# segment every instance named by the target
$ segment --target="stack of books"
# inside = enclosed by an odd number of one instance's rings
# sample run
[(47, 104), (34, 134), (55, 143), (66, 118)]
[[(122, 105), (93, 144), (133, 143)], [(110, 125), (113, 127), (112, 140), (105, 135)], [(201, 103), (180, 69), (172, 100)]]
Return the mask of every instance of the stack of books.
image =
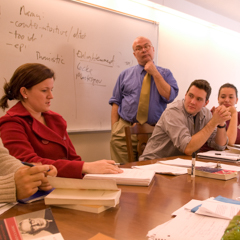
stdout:
[(53, 177), (49, 177), (49, 183), (53, 186), (54, 190), (44, 198), (45, 204), (50, 205), (67, 208), (84, 211), (95, 213), (99, 213), (108, 209), (112, 207), (116, 207), (119, 203), (119, 201), (121, 194), (121, 190), (117, 186), (115, 181), (110, 179), (108, 180), (94, 180), (76, 179)]

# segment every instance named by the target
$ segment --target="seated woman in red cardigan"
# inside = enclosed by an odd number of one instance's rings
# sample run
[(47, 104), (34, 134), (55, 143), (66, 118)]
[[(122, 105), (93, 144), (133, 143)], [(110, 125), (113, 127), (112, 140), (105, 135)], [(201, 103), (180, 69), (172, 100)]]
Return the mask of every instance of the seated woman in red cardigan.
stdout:
[(27, 63), (17, 68), (9, 82), (5, 83), (4, 88), (5, 95), (0, 100), (0, 106), (4, 111), (8, 106), (8, 100), (19, 100), (17, 104), (10, 108), (4, 116), (0, 118), (0, 133), (4, 146), (9, 150), (10, 154), (25, 162), (40, 162), (44, 164), (52, 164), (57, 168), (59, 177), (82, 178), (82, 174), (87, 173), (119, 173), (123, 171), (112, 164), (116, 163), (112, 160), (101, 160), (93, 162), (85, 162), (81, 161), (81, 157), (77, 155), (73, 145), (66, 131), (67, 125), (65, 120), (58, 114), (50, 110), (51, 100), (54, 98), (52, 93), (55, 77), (53, 71), (42, 64), (34, 63)]

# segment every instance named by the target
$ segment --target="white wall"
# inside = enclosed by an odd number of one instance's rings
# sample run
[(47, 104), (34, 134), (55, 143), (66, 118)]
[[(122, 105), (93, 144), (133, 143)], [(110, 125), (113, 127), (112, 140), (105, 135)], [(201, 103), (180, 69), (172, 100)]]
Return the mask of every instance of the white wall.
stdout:
[[(158, 65), (171, 69), (179, 85), (180, 90), (177, 99), (183, 98), (188, 86), (193, 80), (202, 78), (209, 81), (213, 90), (210, 99), (209, 108), (217, 104), (217, 93), (219, 88), (223, 83), (230, 82), (234, 84), (240, 89), (239, 84), (240, 77), (240, 23), (238, 23), (182, 0), (155, 0), (153, 1), (175, 9), (172, 13), (167, 10), (157, 10), (155, 6), (145, 7), (148, 1), (112, 0), (87, 0), (90, 2), (130, 14), (136, 15), (159, 22), (159, 44), (157, 53), (158, 55)], [(86, 161), (91, 161), (104, 158), (110, 159), (109, 146), (110, 132), (92, 132), (88, 133), (81, 133), (70, 135), (78, 154)], [(237, 31), (239, 30), (239, 33), (234, 33), (201, 21), (191, 18), (184, 14), (175, 15), (176, 10), (181, 10), (183, 13), (192, 14), (202, 19), (210, 21), (215, 24)]]

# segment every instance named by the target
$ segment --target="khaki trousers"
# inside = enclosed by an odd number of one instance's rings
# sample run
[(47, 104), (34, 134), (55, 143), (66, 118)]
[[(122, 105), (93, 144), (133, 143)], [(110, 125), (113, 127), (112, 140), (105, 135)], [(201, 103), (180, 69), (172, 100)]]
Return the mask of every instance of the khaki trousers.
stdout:
[[(130, 123), (126, 121), (121, 118), (119, 118), (119, 121), (115, 122), (112, 128), (110, 144), (110, 147), (111, 159), (116, 161), (117, 162), (121, 163), (125, 163), (129, 162), (128, 159), (127, 149), (125, 131), (125, 127), (127, 126), (131, 126), (131, 123)], [(136, 156), (137, 152), (137, 140), (136, 135), (131, 135), (133, 146), (134, 155)], [(139, 159), (135, 159), (136, 161)]]

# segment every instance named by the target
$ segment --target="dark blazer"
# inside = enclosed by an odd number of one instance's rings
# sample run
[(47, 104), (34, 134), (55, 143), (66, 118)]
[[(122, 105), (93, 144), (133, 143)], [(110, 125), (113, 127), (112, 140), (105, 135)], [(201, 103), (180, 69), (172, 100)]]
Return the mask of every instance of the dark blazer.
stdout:
[(43, 113), (47, 126), (46, 126), (31, 116), (29, 112), (24, 107), (21, 102), (19, 102), (11, 108), (4, 116), (0, 118), (0, 131), (2, 140), (5, 147), (9, 149), (9, 153), (22, 161), (29, 162), (41, 162), (44, 164), (52, 164), (57, 168), (59, 177), (82, 178), (82, 167), (84, 163), (79, 155), (77, 155), (73, 145), (66, 131), (67, 125), (65, 120), (57, 113), (50, 111)]

